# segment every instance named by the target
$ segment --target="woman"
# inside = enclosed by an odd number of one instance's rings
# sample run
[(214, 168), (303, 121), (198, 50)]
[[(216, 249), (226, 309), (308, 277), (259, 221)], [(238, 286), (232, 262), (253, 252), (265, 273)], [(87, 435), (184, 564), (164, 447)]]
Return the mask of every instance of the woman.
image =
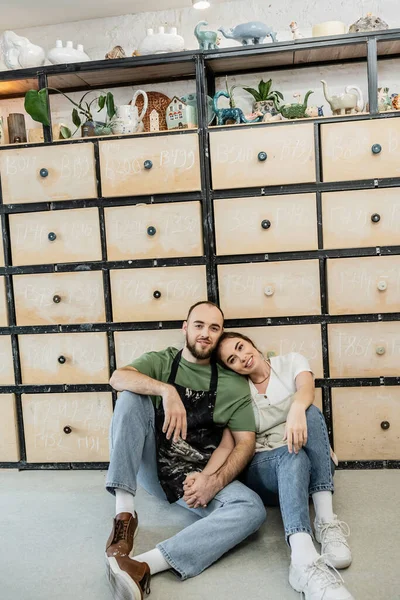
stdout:
[[(239, 333), (227, 332), (221, 336), (217, 349), (218, 360), (227, 368), (248, 377), (252, 398), (257, 430), (256, 453), (243, 475), (242, 481), (259, 494), (267, 505), (272, 496), (278, 494), (287, 543), (291, 549), (291, 560), (289, 582), (296, 591), (304, 593), (306, 600), (352, 600), (353, 598), (343, 585), (343, 579), (328, 567), (344, 568), (350, 565), (352, 558), (346, 538), (350, 532), (348, 526), (337, 519), (332, 506), (333, 484), (329, 440), (325, 422), (322, 413), (312, 404), (314, 400), (314, 380), (308, 361), (301, 354), (295, 353), (273, 357), (267, 360), (248, 337)], [(308, 504), (309, 494), (312, 498), (316, 515), (314, 524), (316, 540), (321, 543), (321, 556), (317, 551), (313, 543)]]

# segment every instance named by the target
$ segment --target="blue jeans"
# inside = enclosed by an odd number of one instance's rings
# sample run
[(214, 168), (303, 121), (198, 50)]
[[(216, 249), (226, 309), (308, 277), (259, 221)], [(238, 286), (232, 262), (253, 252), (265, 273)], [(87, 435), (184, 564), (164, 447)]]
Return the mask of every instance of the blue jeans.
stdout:
[(241, 481), (259, 495), (265, 504), (276, 504), (278, 498), (281, 511), (286, 540), (294, 533), (305, 532), (312, 536), (309, 511), (309, 496), (319, 491), (333, 491), (333, 473), (328, 434), (324, 418), (320, 410), (312, 404), (306, 412), (308, 435), (308, 442), (297, 454), (288, 452), (287, 445), (273, 450), (256, 453), (250, 464), (242, 474)]
[[(182, 498), (176, 503), (199, 516), (198, 520), (176, 535), (156, 545), (165, 559), (183, 580), (199, 574), (229, 550), (259, 529), (267, 516), (263, 503), (257, 494), (238, 481), (234, 481), (219, 492), (206, 508), (190, 509)], [(110, 463), (106, 481), (106, 489), (115, 495), (115, 489), (124, 489), (135, 496), (138, 482), (148, 493), (166, 501), (166, 497), (157, 477), (156, 448), (154, 421), (154, 410), (151, 398), (125, 391), (118, 397), (110, 429)]]

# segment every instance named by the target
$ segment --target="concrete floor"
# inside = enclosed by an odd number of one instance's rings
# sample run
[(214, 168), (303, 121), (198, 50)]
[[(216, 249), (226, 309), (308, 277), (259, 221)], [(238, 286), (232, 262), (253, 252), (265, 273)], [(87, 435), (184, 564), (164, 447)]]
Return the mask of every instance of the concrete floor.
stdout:
[[(114, 507), (113, 498), (103, 490), (105, 473), (96, 471), (43, 471), (20, 472), (0, 471), (0, 537), (2, 548), (0, 566), (0, 599), (8, 600), (112, 600), (103, 568), (103, 551), (111, 526)], [(335, 509), (341, 519), (349, 523), (354, 561), (350, 568), (342, 573), (347, 586), (357, 600), (400, 600), (400, 471), (339, 471), (336, 475)], [(207, 600), (243, 599), (250, 600), (294, 600), (300, 598), (287, 583), (289, 553), (283, 539), (282, 525), (278, 509), (271, 508), (266, 522), (260, 531), (198, 577), (182, 583), (170, 572), (156, 575), (152, 580), (150, 600)], [(141, 491), (136, 498), (141, 527), (136, 543), (137, 553), (149, 550), (159, 541), (171, 536), (193, 520), (193, 516), (179, 507), (171, 507)]]

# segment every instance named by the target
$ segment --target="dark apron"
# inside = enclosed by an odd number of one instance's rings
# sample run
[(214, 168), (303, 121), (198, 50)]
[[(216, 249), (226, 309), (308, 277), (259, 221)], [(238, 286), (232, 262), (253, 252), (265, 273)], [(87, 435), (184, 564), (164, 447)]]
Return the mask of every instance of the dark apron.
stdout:
[(175, 381), (182, 353), (182, 350), (175, 356), (167, 384), (173, 385), (177, 391), (186, 409), (187, 423), (187, 432), (186, 441), (180, 438), (176, 443), (166, 438), (166, 434), (162, 432), (165, 415), (162, 401), (156, 410), (155, 415), (157, 450), (157, 464), (159, 480), (169, 502), (173, 503), (183, 496), (183, 483), (188, 473), (193, 472), (201, 472), (209, 461), (211, 455), (221, 442), (223, 431), (223, 427), (215, 425), (213, 418), (217, 392), (218, 372), (216, 363), (211, 362), (211, 378), (209, 391), (197, 391), (177, 385)]

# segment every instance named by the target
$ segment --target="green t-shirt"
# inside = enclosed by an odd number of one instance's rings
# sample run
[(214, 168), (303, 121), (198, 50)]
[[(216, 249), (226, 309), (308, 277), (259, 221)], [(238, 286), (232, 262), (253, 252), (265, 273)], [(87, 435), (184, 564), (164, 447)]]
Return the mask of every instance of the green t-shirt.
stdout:
[[(256, 431), (254, 414), (251, 402), (251, 395), (247, 379), (218, 365), (218, 379), (217, 394), (214, 412), (214, 422), (219, 425), (228, 427), (233, 431)], [(162, 351), (145, 353), (129, 365), (133, 367), (143, 374), (162, 382), (167, 382), (171, 371), (173, 361), (179, 350), (175, 348), (170, 347)], [(176, 377), (176, 384), (198, 391), (209, 391), (211, 371), (211, 365), (201, 365), (189, 362), (181, 358)], [(152, 397), (157, 407), (162, 397)]]

